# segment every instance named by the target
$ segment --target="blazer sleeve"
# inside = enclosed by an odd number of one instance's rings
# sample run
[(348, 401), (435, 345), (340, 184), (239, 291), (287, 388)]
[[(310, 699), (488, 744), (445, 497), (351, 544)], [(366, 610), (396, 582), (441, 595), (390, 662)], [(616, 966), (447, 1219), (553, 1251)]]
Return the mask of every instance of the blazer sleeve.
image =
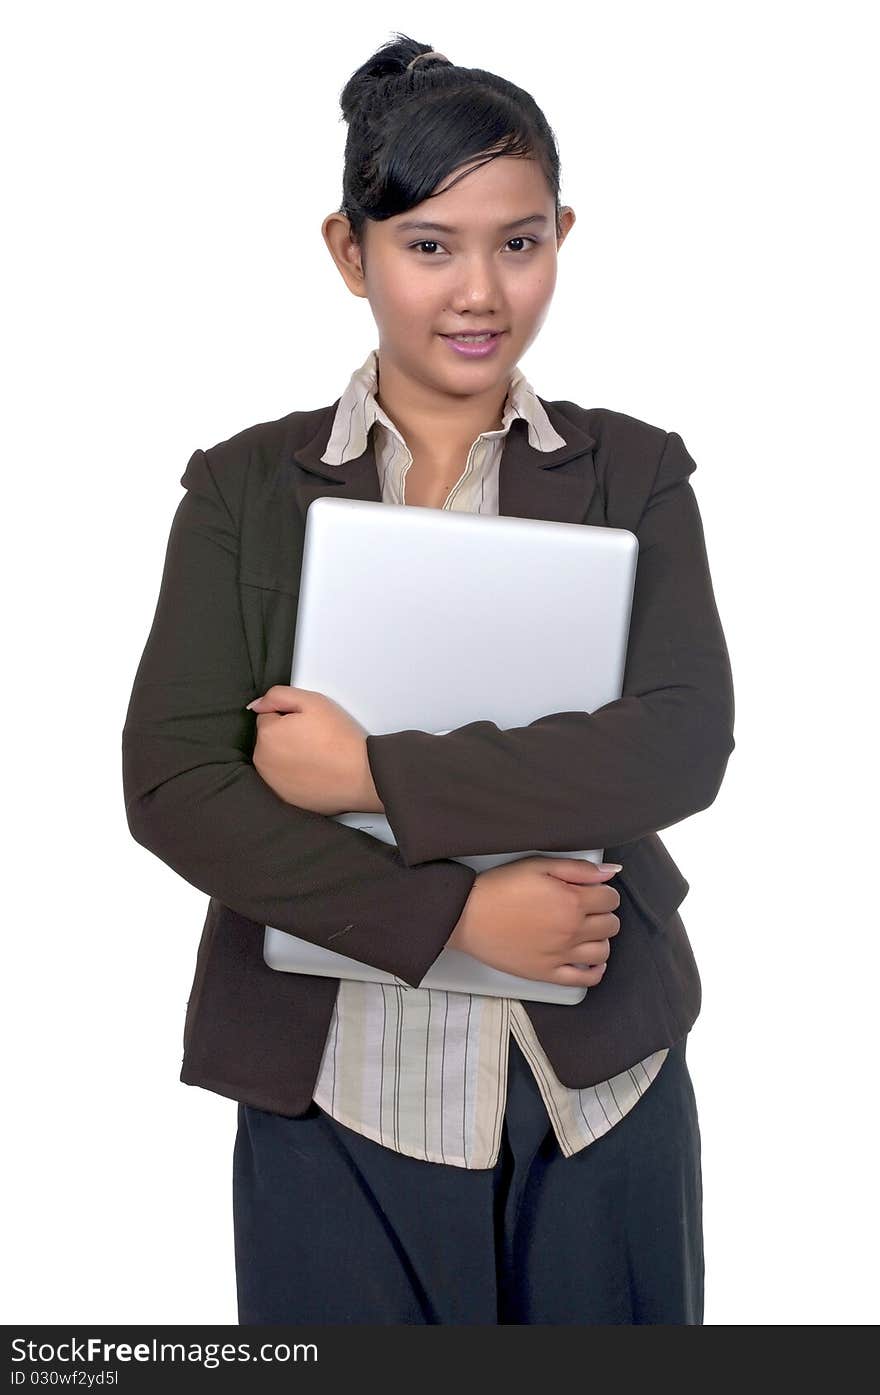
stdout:
[(210, 452), (195, 450), (179, 482), (187, 489), (173, 517), (155, 614), (134, 681), (122, 734), (122, 772), (126, 815), (131, 835), (192, 885), (261, 925), (269, 924), (392, 973), (416, 987), (451, 936), (477, 874), (462, 863), (438, 860), (411, 870), (404, 864), (397, 849), (328, 817), (285, 802), (262, 779), (252, 763), (257, 718), (244, 707), (259, 691), (252, 671), (241, 614), (238, 581), (239, 530), (235, 502), (239, 481), (213, 468)]
[(593, 711), (566, 711), (546, 715), (520, 727), (501, 729), (492, 721), (478, 720), (441, 734), (411, 730), (367, 736), (367, 751), (374, 782), (405, 864), (412, 867), (432, 859), (520, 851), (560, 852), (617, 846), (661, 830), (707, 807), (717, 795), (733, 747), (734, 699), (729, 656), (714, 597), (699, 509), (689, 478), (696, 467), (678, 432), (666, 434), (650, 492), (636, 527), (639, 549), (622, 697)]

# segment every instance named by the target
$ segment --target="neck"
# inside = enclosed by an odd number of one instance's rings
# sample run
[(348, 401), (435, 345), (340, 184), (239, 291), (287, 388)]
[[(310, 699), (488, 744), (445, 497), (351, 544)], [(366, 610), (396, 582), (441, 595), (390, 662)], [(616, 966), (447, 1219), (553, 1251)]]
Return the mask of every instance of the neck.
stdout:
[(509, 387), (509, 378), (480, 393), (463, 395), (441, 395), (398, 372), (393, 364), (383, 362), (377, 379), (376, 401), (404, 437), (414, 458), (430, 463), (439, 470), (460, 466), (475, 439), (485, 431), (500, 430)]

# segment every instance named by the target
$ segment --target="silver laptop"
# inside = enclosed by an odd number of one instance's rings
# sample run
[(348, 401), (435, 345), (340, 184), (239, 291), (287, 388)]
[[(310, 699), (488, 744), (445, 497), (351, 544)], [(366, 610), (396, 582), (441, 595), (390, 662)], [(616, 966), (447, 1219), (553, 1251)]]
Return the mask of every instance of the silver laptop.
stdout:
[[(490, 719), (503, 729), (527, 724), (545, 714), (577, 710), (591, 712), (621, 696), (639, 543), (629, 530), (320, 496), (307, 511), (291, 684), (328, 694), (373, 735), (413, 729), (443, 734), (474, 720)], [(582, 1000), (588, 989), (514, 976), (448, 946), (440, 954), (419, 986), (572, 1005)], [(399, 977), (267, 925), (263, 958), (274, 969), (401, 985)], [(603, 850), (508, 852), (454, 858), (478, 871), (536, 854), (602, 860)], [(352, 811), (333, 817), (390, 844), (397, 843), (385, 814)]]

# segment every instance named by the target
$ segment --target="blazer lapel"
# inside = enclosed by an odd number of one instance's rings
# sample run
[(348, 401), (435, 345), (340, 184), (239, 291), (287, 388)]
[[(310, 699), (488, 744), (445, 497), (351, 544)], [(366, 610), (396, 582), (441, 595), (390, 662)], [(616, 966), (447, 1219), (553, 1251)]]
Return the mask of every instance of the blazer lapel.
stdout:
[[(552, 425), (566, 441), (566, 445), (545, 453), (529, 444), (527, 422), (515, 417), (504, 441), (499, 477), (499, 512), (503, 515), (583, 524), (597, 485), (591, 454), (596, 438), (561, 414), (552, 404), (539, 397)], [(285, 455), (294, 466), (294, 488), (302, 516), (315, 498), (331, 495), (380, 502), (380, 489), (371, 430), (365, 451), (339, 467), (322, 462), (339, 398), (327, 410), (315, 435), (302, 446), (289, 445)]]

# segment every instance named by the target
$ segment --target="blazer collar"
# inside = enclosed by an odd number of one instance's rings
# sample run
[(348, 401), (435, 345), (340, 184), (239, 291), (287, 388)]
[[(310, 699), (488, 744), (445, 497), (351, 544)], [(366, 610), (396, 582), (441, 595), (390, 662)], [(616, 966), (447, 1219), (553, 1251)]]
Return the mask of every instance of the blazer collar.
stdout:
[[(597, 439), (542, 397), (538, 397), (554, 428), (565, 438), (566, 444), (552, 451), (542, 451), (529, 444), (527, 421), (518, 417), (513, 420), (505, 439), (499, 467), (499, 511), (501, 515), (578, 523), (584, 522), (597, 483), (591, 460), (575, 471), (562, 471), (556, 468), (589, 455)], [(296, 418), (289, 429), (282, 463), (293, 468), (295, 489), (303, 515), (313, 499), (329, 495), (380, 502), (381, 496), (371, 430), (365, 451), (341, 465), (333, 465), (323, 461), (340, 397), (320, 414), (318, 427), (304, 444), (296, 445)]]

